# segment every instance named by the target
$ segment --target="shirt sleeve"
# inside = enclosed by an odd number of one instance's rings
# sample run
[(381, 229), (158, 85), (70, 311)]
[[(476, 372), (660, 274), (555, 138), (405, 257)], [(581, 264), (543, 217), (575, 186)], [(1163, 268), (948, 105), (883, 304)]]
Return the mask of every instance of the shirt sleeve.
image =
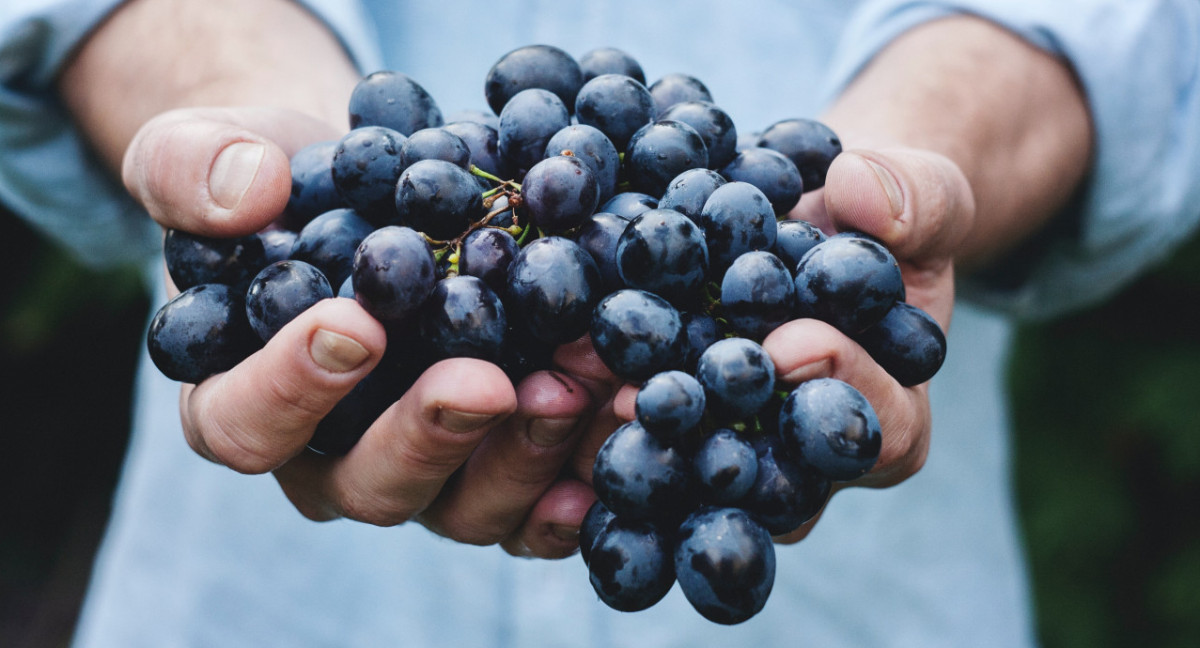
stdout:
[[(0, 202), (44, 234), (67, 247), (84, 262), (94, 267), (141, 261), (156, 252), (160, 244), (160, 231), (92, 152), (56, 94), (54, 85), (59, 71), (86, 36), (122, 3), (118, 0), (3, 0), (0, 4)], [(360, 70), (378, 69), (380, 57), (372, 26), (358, 3), (342, 0), (306, 0), (300, 3), (334, 30)]]
[(1123, 286), (1184, 243), (1200, 221), (1200, 4), (1192, 0), (1150, 0), (1129, 3), (1118, 0), (988, 0), (930, 1), (880, 0), (866, 3), (848, 27), (835, 58), (828, 95), (835, 95), (886, 43), (918, 24), (957, 13), (975, 14), (1007, 28), (1030, 43), (1066, 60), (1074, 69), (1084, 90), (1096, 130), (1095, 159), (1084, 187), (1072, 206), (1012, 257), (983, 272), (960, 280), (961, 297), (1029, 319), (1043, 318), (1096, 303)]

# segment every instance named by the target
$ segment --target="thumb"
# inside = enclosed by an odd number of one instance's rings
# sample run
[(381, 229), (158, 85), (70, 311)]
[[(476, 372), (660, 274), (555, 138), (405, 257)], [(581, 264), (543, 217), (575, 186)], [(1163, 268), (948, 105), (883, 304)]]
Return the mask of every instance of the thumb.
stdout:
[(975, 210), (973, 194), (964, 174), (949, 158), (930, 151), (900, 148), (847, 151), (835, 159), (828, 172), (824, 193), (825, 210), (837, 230), (855, 229), (877, 237), (901, 260), (920, 266), (947, 260), (954, 255), (973, 225)]
[(148, 121), (136, 134), (123, 158), (122, 177), (127, 189), (161, 225), (206, 236), (231, 237), (259, 231), (283, 212), (291, 191), (290, 154), (309, 143), (339, 136), (330, 125), (298, 112), (265, 108), (191, 108), (166, 112)]

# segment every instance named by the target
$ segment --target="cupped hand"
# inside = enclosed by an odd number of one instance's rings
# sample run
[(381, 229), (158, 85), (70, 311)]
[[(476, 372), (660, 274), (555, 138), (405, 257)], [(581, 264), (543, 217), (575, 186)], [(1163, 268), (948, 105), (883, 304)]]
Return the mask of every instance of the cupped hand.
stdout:
[[(325, 299), (289, 323), (260, 350), (233, 368), (195, 385), (183, 384), (180, 395), (181, 422), (188, 444), (202, 456), (242, 473), (273, 473), (290, 501), (304, 515), (317, 521), (343, 517), (389, 527), (412, 519), (449, 538), (478, 545), (500, 543), (510, 552), (543, 557), (567, 556), (577, 545), (573, 532), (592, 496), (581, 483), (556, 481), (577, 443), (583, 417), (592, 406), (593, 393), (569, 376), (542, 371), (514, 386), (498, 367), (475, 359), (448, 359), (431, 367), (372, 424), (354, 448), (343, 457), (319, 456), (305, 448), (319, 421), (380, 362), (388, 340), (383, 327), (352, 299)], [(137, 132), (123, 160), (122, 176), (129, 191), (160, 225), (208, 236), (229, 237), (257, 232), (281, 215), (291, 190), (289, 155), (312, 142), (338, 138), (337, 128), (299, 113), (271, 108), (199, 108), (170, 111), (150, 120)]]

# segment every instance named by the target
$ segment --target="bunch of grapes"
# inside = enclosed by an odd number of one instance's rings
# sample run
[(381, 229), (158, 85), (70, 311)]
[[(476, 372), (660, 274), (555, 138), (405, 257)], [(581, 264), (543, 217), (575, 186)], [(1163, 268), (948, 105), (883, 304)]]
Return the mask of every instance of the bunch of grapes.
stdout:
[(649, 86), (638, 62), (623, 51), (603, 47), (576, 59), (558, 48), (538, 44), (508, 52), (488, 71), (484, 94), (493, 113), (465, 112), (447, 122), (433, 98), (407, 74), (381, 70), (360, 80), (349, 101), (351, 130), (339, 140), (308, 145), (292, 157), (293, 188), (286, 210), (268, 229), (239, 239), (211, 239), (171, 229), (164, 248), (169, 275), (181, 291), (153, 317), (147, 340), (151, 358), (167, 377), (192, 384), (235, 366), (306, 309), (331, 296), (355, 299), (388, 330), (388, 351), (379, 365), (322, 421), (308, 445), (317, 452), (342, 455), (431, 364), (449, 357), (473, 357), (496, 363), (516, 382), (535, 370), (550, 369), (553, 348), (588, 334), (599, 356), (618, 378), (640, 384), (635, 419), (613, 432), (596, 457), (592, 480), (598, 497), (581, 529), (580, 548), (598, 597), (615, 609), (634, 612), (655, 605), (676, 582), (700, 614), (718, 623), (740, 623), (762, 610), (773, 584), (775, 559), (771, 537), (796, 530), (822, 508), (834, 482), (855, 479), (873, 468), (881, 446), (880, 424), (865, 397), (843, 381), (816, 378), (785, 392), (776, 386), (774, 363), (759, 343), (774, 329), (795, 317), (817, 317), (853, 338), (903, 385), (920, 384), (939, 370), (946, 340), (934, 319), (906, 302), (899, 265), (883, 244), (860, 232), (824, 233), (806, 222), (784, 218), (805, 191), (823, 186), (826, 170), (842, 148), (835, 134), (817, 120), (783, 119), (751, 137), (739, 137), (732, 120), (695, 76), (670, 73)]

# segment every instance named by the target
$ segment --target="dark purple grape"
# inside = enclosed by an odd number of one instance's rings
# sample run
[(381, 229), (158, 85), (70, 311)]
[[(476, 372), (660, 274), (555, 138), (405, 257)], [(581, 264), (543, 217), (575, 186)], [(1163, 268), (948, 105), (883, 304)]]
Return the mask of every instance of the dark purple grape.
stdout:
[(624, 151), (635, 132), (654, 120), (654, 104), (650, 93), (643, 83), (623, 74), (606, 74), (591, 79), (581, 88), (574, 106), (578, 123), (594, 127), (607, 136), (618, 150)]
[(499, 124), (498, 115), (490, 110), (468, 109), (463, 109), (450, 114), (446, 119), (446, 126), (456, 123), (470, 122), (490, 127), (493, 131), (498, 130)]
[(560, 155), (544, 159), (531, 167), (522, 182), (521, 198), (531, 223), (547, 232), (560, 233), (573, 229), (581, 225), (594, 213), (599, 201), (598, 185), (588, 164), (574, 156)]
[(605, 202), (615, 195), (620, 167), (619, 153), (609, 138), (596, 128), (581, 124), (566, 127), (555, 134), (548, 142), (545, 155), (546, 158), (563, 155), (570, 155), (583, 162), (588, 166), (597, 184), (600, 204)]
[(394, 217), (394, 194), (397, 181), (405, 167), (400, 155), (400, 150), (406, 136), (395, 130), (380, 126), (365, 126), (350, 131), (340, 139), (334, 153), (332, 164), (332, 176), (335, 187), (343, 203), (358, 212), (375, 226), (391, 223)]
[(713, 170), (705, 168), (698, 168), (685, 171), (674, 178), (668, 185), (658, 203), (659, 208), (677, 210), (699, 224), (702, 210), (709, 197), (719, 187), (727, 183), (725, 178)]
[(537, 239), (523, 247), (510, 266), (506, 294), (506, 309), (514, 321), (522, 324), (527, 333), (546, 344), (557, 345), (577, 339), (587, 331), (591, 320), (592, 311), (600, 297), (601, 285), (599, 271), (591, 257), (573, 241), (560, 237), (553, 236)]
[(737, 130), (731, 117), (722, 109), (711, 102), (701, 101), (686, 101), (677, 103), (658, 115), (658, 120), (671, 120), (686, 123), (697, 131), (705, 143), (708, 156), (708, 169), (721, 169), (736, 157)]
[(459, 273), (480, 278), (497, 294), (502, 294), (506, 288), (508, 269), (519, 250), (519, 246), (511, 234), (504, 230), (491, 227), (484, 227), (471, 232), (464, 240), (459, 255)]
[(654, 102), (656, 115), (661, 115), (672, 106), (678, 103), (689, 101), (703, 101), (712, 102), (713, 98), (707, 87), (698, 79), (690, 75), (679, 73), (672, 73), (663, 76), (648, 87)]
[(490, 69), (485, 80), (485, 94), (488, 104), (496, 114), (501, 115), (503, 110), (513, 97), (526, 89), (541, 89), (555, 94), (565, 106), (573, 108), (577, 94), (583, 84), (583, 76), (578, 63), (566, 52), (556, 47), (539, 44), (520, 47), (505, 54)]
[(833, 160), (842, 150), (840, 139), (828, 126), (816, 120), (796, 118), (782, 120), (768, 127), (755, 142), (757, 146), (776, 150), (788, 157), (796, 166), (802, 175), (804, 191), (810, 191), (824, 186), (827, 171)]
[(794, 282), (791, 274), (780, 259), (770, 252), (752, 251), (739, 256), (726, 272), (721, 284), (720, 298), (722, 311), (735, 333), (741, 336), (760, 341), (782, 324), (792, 319), (796, 303)]
[(429, 245), (420, 233), (407, 227), (387, 226), (374, 231), (364, 239), (358, 248), (353, 261), (353, 285), (356, 301), (381, 322), (401, 321), (415, 313), (435, 287), (435, 260)]
[(340, 456), (348, 453), (375, 421), (407, 391), (419, 373), (399, 370), (389, 363), (381, 363), (337, 403), (318, 424), (307, 445), (311, 451), (330, 456)]
[(590, 555), (592, 547), (599, 536), (616, 517), (598, 498), (588, 509), (581, 523), (579, 533), (579, 545), (580, 555), (587, 565), (590, 561)]
[(421, 338), (431, 344), (434, 358), (469, 357), (495, 362), (500, 359), (508, 325), (500, 298), (481, 280), (473, 276), (461, 275), (440, 280), (421, 308), (419, 326)]
[(435, 101), (422, 86), (410, 77), (399, 72), (384, 70), (370, 74), (360, 80), (352, 92), (349, 102), (350, 125), (352, 129), (370, 126), (382, 126), (398, 132), (406, 136), (420, 129), (441, 126), (443, 122), (442, 114)]
[(670, 182), (681, 173), (689, 169), (707, 167), (708, 155), (703, 139), (692, 127), (682, 122), (672, 121), (658, 121), (646, 125), (633, 134), (629, 141), (624, 162), (629, 181), (635, 190), (655, 196), (661, 196)]
[(261, 346), (261, 341), (247, 322), (243, 290), (220, 284), (200, 284), (178, 294), (159, 309), (150, 323), (147, 341), (150, 358), (161, 373), (171, 380), (196, 384), (213, 375), (231, 369)]
[(808, 466), (830, 479), (837, 481), (848, 481), (866, 474), (874, 465), (878, 458), (882, 442), (880, 423), (871, 405), (859, 391), (845, 382), (831, 378), (818, 378), (801, 383), (788, 396), (780, 413), (779, 433), (790, 456), (803, 466)]
[(576, 242), (593, 257), (600, 271), (604, 293), (610, 293), (626, 286), (620, 277), (616, 262), (616, 249), (620, 236), (629, 224), (629, 219), (607, 212), (596, 212), (579, 229), (575, 238)]
[(773, 587), (776, 563), (774, 548), (769, 534), (745, 512), (736, 508), (703, 507), (694, 513), (681, 525), (674, 558), (677, 579), (686, 598), (699, 613), (711, 621), (727, 625), (742, 623), (762, 610)]
[(700, 297), (709, 266), (708, 252), (703, 232), (694, 222), (680, 212), (667, 209), (654, 209), (645, 212), (631, 221), (618, 240), (615, 259), (620, 277), (627, 286), (655, 293), (678, 307), (685, 307), (695, 303)]
[(394, 191), (394, 206), (400, 224), (422, 232), (436, 240), (450, 240), (464, 233), (471, 224), (481, 220), (486, 214), (483, 207), (482, 196), (474, 176), (460, 166), (441, 160), (421, 160), (404, 170)]
[(258, 232), (257, 235), (263, 245), (265, 261), (268, 265), (289, 258), (298, 237), (298, 232), (273, 226)]
[(719, 279), (736, 258), (749, 251), (773, 249), (777, 238), (778, 225), (773, 211), (766, 197), (757, 187), (745, 182), (729, 182), (714, 189), (701, 211), (699, 223), (704, 230), (709, 252), (712, 277)]
[(502, 355), (497, 363), (515, 386), (534, 372), (553, 369), (554, 365), (553, 358), (555, 347), (538, 340), (513, 324), (510, 316), (509, 329), (506, 335), (506, 342), (502, 349)]
[(441, 127), (420, 129), (409, 135), (400, 148), (400, 155), (403, 168), (407, 168), (418, 161), (430, 159), (442, 160), (467, 169), (471, 159), (471, 151), (464, 140), (453, 132)]
[(631, 77), (644, 85), (646, 80), (642, 67), (637, 60), (623, 50), (611, 47), (600, 47), (587, 52), (578, 59), (585, 84), (592, 79), (605, 74), (621, 74)]
[(756, 342), (743, 338), (725, 338), (709, 346), (699, 358), (696, 370), (696, 377), (704, 387), (709, 411), (719, 422), (734, 422), (753, 416), (769, 401), (773, 393), (775, 377), (775, 367), (768, 353)]
[(783, 261), (789, 272), (794, 273), (800, 260), (808, 251), (828, 237), (818, 228), (805, 220), (783, 220), (778, 223), (777, 239), (774, 248), (775, 254)]
[(754, 483), (740, 503), (741, 507), (749, 512), (773, 535), (782, 535), (792, 532), (811, 519), (820, 511), (827, 501), (831, 492), (832, 481), (815, 471), (803, 469), (795, 461), (788, 457), (776, 435), (769, 434), (755, 438), (752, 443), (756, 454), (757, 469)]
[(336, 140), (313, 143), (304, 147), (291, 156), (290, 163), (292, 181), (291, 192), (285, 211), (285, 219), (288, 229), (298, 230), (311, 219), (322, 213), (344, 206), (333, 182), (332, 169), (333, 156), (338, 144)]
[(549, 91), (535, 88), (521, 91), (511, 98), (500, 113), (500, 126), (498, 130), (498, 149), (504, 161), (510, 168), (520, 171), (527, 170), (544, 158), (546, 146), (555, 133), (569, 125), (569, 116), (567, 108), (557, 96)]
[(732, 505), (745, 496), (755, 483), (758, 469), (758, 460), (754, 447), (734, 431), (727, 428), (719, 428), (706, 437), (697, 449), (693, 457), (693, 477), (702, 500), (710, 504)]
[(362, 240), (373, 231), (372, 225), (352, 209), (337, 209), (318, 216), (308, 223), (300, 232), (293, 247), (290, 258), (308, 263), (314, 266), (327, 277), (331, 285), (339, 285), (351, 274), (355, 252)]
[(598, 356), (615, 375), (626, 380), (643, 381), (662, 371), (682, 368), (685, 358), (685, 334), (679, 312), (665, 300), (651, 293), (634, 289), (621, 289), (603, 298), (595, 309), (590, 328), (591, 340)]
[(825, 321), (849, 336), (855, 336), (881, 320), (897, 301), (904, 301), (904, 286), (900, 269), (896, 260), (886, 248), (870, 239), (850, 236), (833, 236), (815, 246), (803, 257), (798, 265), (795, 278), (798, 304), (797, 313), (799, 317), (811, 317)]
[(262, 240), (256, 235), (233, 238), (221, 238), (207, 237), (172, 228), (167, 230), (164, 239), (164, 257), (169, 276), (178, 289), (185, 290), (197, 285), (212, 283), (229, 285), (244, 289), (252, 278), (266, 265), (266, 255)]
[(588, 564), (590, 581), (600, 600), (613, 609), (625, 612), (635, 612), (651, 607), (663, 598), (675, 583), (672, 543), (652, 525), (616, 518), (600, 531), (593, 544)]
[[(688, 463), (677, 450), (660, 442), (635, 420), (621, 426), (608, 437), (596, 455), (592, 478), (596, 494), (619, 520), (640, 521), (678, 522), (690, 509), (694, 500), (689, 488)], [(596, 558), (593, 546), (593, 565)]]
[(804, 189), (802, 179), (797, 167), (785, 156), (775, 150), (755, 147), (740, 151), (728, 164), (721, 168), (720, 173), (729, 180), (747, 182), (759, 188), (766, 196), (777, 216), (782, 216), (796, 206)]
[(692, 375), (678, 370), (671, 370), (657, 373), (644, 383), (635, 397), (636, 418), (648, 432), (667, 445), (674, 444), (700, 423), (705, 411), (705, 396), (703, 388)]
[(283, 260), (265, 267), (252, 281), (246, 295), (246, 312), (250, 326), (264, 342), (269, 340), (290, 321), (321, 300), (333, 297), (332, 287), (323, 273), (315, 267), (302, 261), (292, 260)]
[(911, 386), (926, 382), (934, 376), (943, 364), (946, 352), (946, 338), (940, 326), (928, 313), (903, 301), (897, 301), (882, 320), (859, 334), (855, 339), (871, 356), (880, 365), (902, 385)]
[(700, 356), (711, 345), (723, 337), (723, 332), (720, 326), (712, 316), (705, 313), (689, 312), (682, 312), (681, 317), (685, 329), (687, 353), (684, 367), (685, 371), (694, 371)]
[(493, 114), (492, 118), (496, 123), (495, 127), (475, 121), (453, 121), (446, 124), (443, 129), (459, 137), (467, 145), (469, 152), (469, 163), (488, 173), (506, 179), (510, 174), (500, 154), (498, 146), (498, 120)]
[(598, 211), (612, 213), (627, 220), (631, 220), (647, 210), (656, 208), (658, 204), (658, 198), (641, 192), (627, 191), (617, 194), (601, 205)]

